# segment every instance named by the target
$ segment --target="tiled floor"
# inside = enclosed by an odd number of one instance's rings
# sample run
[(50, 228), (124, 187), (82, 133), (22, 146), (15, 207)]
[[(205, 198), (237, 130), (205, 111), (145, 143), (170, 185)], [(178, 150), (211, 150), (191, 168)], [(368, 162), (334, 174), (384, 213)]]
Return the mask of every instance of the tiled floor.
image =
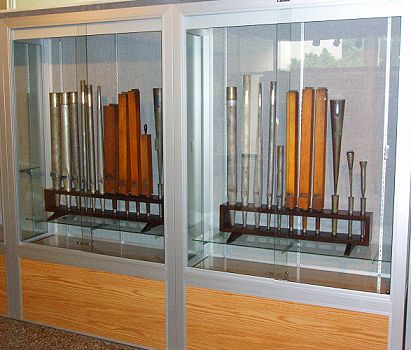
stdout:
[(0, 349), (3, 350), (79, 350), (94, 350), (98, 349), (111, 350), (133, 350), (140, 349), (103, 340), (68, 332), (42, 326), (35, 325), (30, 323), (0, 317)]

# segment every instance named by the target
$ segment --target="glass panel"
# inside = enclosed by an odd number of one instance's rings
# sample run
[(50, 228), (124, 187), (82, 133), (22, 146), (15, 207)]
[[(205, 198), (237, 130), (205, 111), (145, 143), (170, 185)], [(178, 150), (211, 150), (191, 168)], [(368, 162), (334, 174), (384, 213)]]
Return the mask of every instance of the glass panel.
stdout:
[[(164, 263), (164, 237), (162, 201), (162, 155), (158, 150), (162, 149), (162, 116), (161, 93), (162, 78), (161, 69), (161, 32), (156, 32), (69, 37), (14, 42), (16, 97), (16, 112), (18, 127), (19, 183), (22, 241), (96, 253)], [(53, 111), (53, 97), (50, 92), (57, 93), (58, 107)], [(101, 92), (101, 107), (99, 110), (97, 86)], [(82, 80), (86, 88), (82, 107)], [(69, 92), (77, 92), (77, 103), (74, 95)], [(55, 128), (56, 119), (61, 128)], [(88, 101), (92, 101), (92, 113), (89, 105)], [(69, 98), (65, 108), (65, 96)], [(159, 107), (155, 113), (154, 104)], [(60, 113), (54, 119), (54, 113)], [(98, 117), (101, 109), (102, 118)], [(74, 146), (76, 139), (79, 146)]]
[[(189, 266), (200, 268), (269, 277), (297, 282), (389, 294), (391, 259), (396, 130), (399, 60), (400, 20), (396, 18), (369, 19), (201, 29), (187, 32), (187, 131), (188, 227)], [(333, 133), (329, 100), (345, 99), (338, 181), (334, 181)], [(321, 102), (326, 107), (326, 136), (316, 129), (321, 126)], [(347, 151), (354, 151), (351, 195)], [(367, 161), (365, 188), (361, 184), (361, 172), (359, 161)], [(274, 162), (270, 162), (270, 125), (276, 125), (272, 144)], [(332, 210), (332, 194), (339, 196), (338, 207)], [(354, 197), (353, 214), (349, 215), (349, 195)], [(277, 146), (284, 146), (283, 163), (279, 159)], [(259, 87), (261, 83), (261, 122), (259, 122)], [(316, 196), (324, 198), (324, 203), (314, 204), (314, 190)], [(292, 131), (292, 107), (294, 107), (296, 128)], [(244, 101), (249, 101), (250, 119), (247, 123), (247, 106)], [(273, 114), (270, 105), (274, 95), (276, 103)], [(271, 95), (271, 82), (276, 82), (276, 91)], [(360, 202), (366, 205), (366, 214), (361, 213)], [(274, 194), (267, 193), (272, 180)], [(319, 164), (325, 164), (325, 173), (318, 169)], [(278, 187), (278, 178), (283, 178), (283, 187)], [(236, 120), (236, 131), (232, 126), (231, 120)], [(320, 98), (325, 91), (327, 100)], [(323, 145), (326, 153), (320, 153)]]

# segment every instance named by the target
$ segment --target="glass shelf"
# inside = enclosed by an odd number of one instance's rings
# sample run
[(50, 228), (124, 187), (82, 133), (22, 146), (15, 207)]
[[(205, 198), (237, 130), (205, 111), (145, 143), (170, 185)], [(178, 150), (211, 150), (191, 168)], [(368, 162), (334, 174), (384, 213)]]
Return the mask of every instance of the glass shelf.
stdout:
[(244, 234), (228, 245), (226, 240), (230, 237), (230, 233), (215, 231), (208, 240), (202, 236), (193, 237), (193, 241), (199, 242), (204, 244), (211, 243), (222, 245), (244, 247), (279, 251), (284, 254), (287, 253), (296, 253), (325, 256), (348, 259), (355, 259), (371, 261), (372, 263), (380, 261), (383, 262), (390, 262), (389, 249), (383, 249), (384, 254), (381, 259), (378, 259), (379, 246), (376, 244), (371, 243), (370, 246), (355, 246), (349, 256), (344, 255), (346, 245), (342, 244), (327, 243), (323, 242), (304, 241), (274, 237), (269, 237)]
[[(45, 216), (37, 219), (25, 219), (35, 224), (54, 224), (65, 225), (94, 230), (107, 230), (128, 233), (143, 234), (153, 236), (164, 236), (164, 230), (163, 225), (158, 226), (144, 232), (144, 229), (147, 223), (133, 221), (109, 219), (105, 218), (91, 217), (76, 215), (69, 215), (52, 220), (48, 220)], [(40, 233), (46, 232), (44, 231)]]
[(206, 257), (205, 259), (197, 263), (194, 267), (202, 269), (210, 270), (263, 277), (293, 282), (316, 285), (321, 285), (334, 288), (351, 289), (367, 292), (378, 292), (381, 294), (389, 294), (390, 282), (390, 278), (381, 278), (381, 287), (379, 291), (377, 289), (377, 276), (372, 276), (356, 275), (330, 271), (306, 268), (297, 269), (296, 267), (241, 260), (235, 259), (216, 257)]
[(32, 243), (43, 245), (94, 253), (104, 255), (113, 256), (137, 260), (147, 261), (159, 263), (164, 263), (164, 250), (160, 248), (147, 247), (129, 242), (125, 243), (121, 243), (118, 241), (99, 238), (98, 239), (94, 238), (93, 240), (94, 244), (90, 244), (90, 239), (82, 239), (82, 237), (62, 235), (56, 234), (58, 235), (52, 235), (38, 240)]
[(117, 220), (111, 219), (90, 217), (75, 215), (69, 215), (51, 221), (45, 220), (44, 222), (57, 224), (62, 225), (76, 226), (86, 228), (93, 230), (106, 230), (123, 232), (128, 233), (135, 233), (154, 236), (164, 236), (163, 226), (158, 226), (148, 231), (143, 231), (143, 230), (147, 223), (140, 222), (121, 220)]

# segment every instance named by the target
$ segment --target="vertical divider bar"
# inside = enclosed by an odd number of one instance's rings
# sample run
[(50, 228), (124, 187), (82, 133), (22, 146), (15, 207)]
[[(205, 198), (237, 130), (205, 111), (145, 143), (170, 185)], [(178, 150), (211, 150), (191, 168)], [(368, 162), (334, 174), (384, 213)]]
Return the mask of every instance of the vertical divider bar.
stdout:
[(161, 49), (162, 53), (161, 63), (162, 71), (163, 111), (163, 123), (164, 131), (163, 135), (164, 155), (164, 235), (166, 274), (166, 341), (168, 350), (185, 349), (185, 298), (184, 271), (187, 264), (187, 215), (187, 211), (184, 212), (186, 195), (183, 187), (186, 182), (186, 167), (183, 150), (187, 145), (184, 124), (184, 85), (183, 78), (185, 74), (184, 66), (185, 30), (183, 17), (177, 8), (169, 6), (162, 17)]
[[(30, 99), (31, 94), (30, 79), (30, 64), (29, 45), (28, 42), (25, 46), (25, 57), (27, 68), (25, 79), (25, 88), (26, 96), (28, 96), (27, 111), (29, 130), (32, 131), (31, 118), (32, 115)], [(30, 207), (30, 215), (32, 220), (35, 221), (34, 216), (35, 215), (34, 208), (34, 199), (33, 182), (33, 178), (34, 177), (30, 176), (30, 184), (29, 182), (31, 194), (30, 199), (31, 200)], [(30, 146), (30, 151), (29, 149), (30, 157), (30, 162), (29, 166), (31, 166), (32, 154), (33, 150), (31, 149), (32, 143), (31, 136), (29, 132), (29, 140), (28, 142)], [(33, 222), (31, 229), (34, 231), (35, 229)], [(19, 201), (20, 199), (22, 197), (19, 197)], [(20, 168), (20, 163), (19, 166)]]
[[(206, 208), (205, 212), (207, 213), (205, 219), (206, 224), (205, 231), (211, 236), (214, 225), (214, 204), (213, 195), (214, 191), (213, 176), (213, 103), (212, 95), (213, 97), (212, 75), (213, 71), (212, 66), (213, 62), (210, 48), (213, 42), (213, 33), (211, 29), (207, 34), (201, 37), (201, 82), (202, 96), (201, 105), (202, 121), (201, 126), (203, 130), (202, 133), (202, 144), (200, 152), (204, 160), (204, 169), (201, 180), (202, 184), (203, 199), (203, 208)], [(211, 179), (206, 182), (205, 179)]]
[[(227, 87), (228, 85), (228, 27), (224, 28), (224, 86)], [(224, 271), (228, 270), (227, 269), (227, 260), (229, 253), (229, 249), (230, 249), (227, 244), (223, 246), (224, 252)], [(227, 100), (228, 99), (224, 98), (224, 109), (226, 112), (227, 108)], [(227, 150), (227, 138), (225, 136), (224, 140), (225, 144), (223, 149)], [(224, 131), (224, 135), (227, 135), (227, 125), (228, 124), (224, 123), (225, 130)], [(209, 252), (213, 255), (213, 249)], [(234, 225), (235, 223), (235, 217), (233, 223)], [(238, 89), (237, 92), (237, 96), (239, 96), (238, 93)], [(238, 120), (237, 121), (237, 125), (239, 125)], [(237, 119), (238, 117), (238, 111), (237, 113)], [(214, 246), (214, 243), (212, 243), (212, 246)], [(225, 155), (226, 159), (227, 155)], [(237, 158), (236, 161), (237, 163)]]
[[(51, 185), (51, 177), (46, 175), (50, 174), (51, 158), (51, 152), (50, 147), (46, 146), (50, 144), (50, 111), (48, 107), (49, 103), (49, 93), (52, 89), (51, 81), (52, 77), (52, 52), (50, 40), (46, 39), (41, 39), (41, 49), (40, 53), (41, 57), (41, 84), (39, 81), (39, 87), (41, 92), (40, 97), (41, 101), (39, 107), (39, 113), (42, 117), (42, 129), (44, 142), (40, 143), (42, 148), (40, 154), (44, 157), (42, 165), (44, 170), (44, 179), (42, 184), (48, 189)], [(57, 233), (57, 224), (46, 223), (48, 233)]]
[(392, 258), (390, 266), (391, 273), (390, 284), (390, 301), (392, 304), (392, 312), (390, 320), (389, 349), (402, 349), (404, 345), (404, 320), (405, 292), (407, 284), (407, 277), (405, 273), (407, 266), (407, 262), (409, 250), (410, 208), (410, 183), (411, 161), (409, 154), (411, 147), (411, 140), (409, 136), (409, 131), (411, 128), (411, 120), (409, 117), (409, 77), (411, 73), (411, 67), (408, 63), (411, 59), (411, 42), (406, 39), (407, 33), (411, 33), (411, 15), (409, 11), (401, 11), (401, 40), (400, 44), (401, 62), (399, 69), (398, 102), (398, 114), (396, 122), (396, 143), (395, 162), (395, 167), (394, 208), (392, 247)]
[(5, 117), (0, 119), (0, 126), (1, 140), (3, 144), (0, 150), (2, 153), (1, 161), (3, 166), (2, 170), (2, 183), (5, 183), (3, 195), (4, 202), (9, 204), (3, 207), (3, 223), (6, 248), (6, 280), (8, 312), (8, 317), (19, 319), (23, 318), (22, 302), (21, 279), (20, 261), (18, 251), (18, 246), (20, 241), (21, 225), (19, 220), (18, 209), (20, 204), (18, 199), (19, 195), (17, 153), (18, 146), (17, 133), (17, 122), (14, 116), (14, 110), (16, 103), (16, 98), (13, 80), (13, 57), (14, 53), (11, 29), (1, 21), (0, 26), (0, 56), (2, 81), (0, 83), (0, 94), (3, 98), (2, 102), (4, 109)]
[[(274, 150), (275, 154), (273, 167), (274, 165), (273, 174), (274, 178), (273, 201), (273, 206), (277, 206), (277, 200), (278, 196), (277, 189), (277, 181), (278, 179), (276, 171), (278, 162), (277, 153), (277, 148), (279, 136), (279, 129), (277, 115), (278, 117), (277, 111), (280, 107), (277, 107), (281, 102), (279, 98), (280, 83), (278, 77), (278, 46), (278, 28), (279, 24), (278, 23), (274, 25), (273, 32), (273, 41), (272, 45), (273, 55), (273, 69), (275, 73), (275, 82), (276, 86), (275, 93), (276, 109), (274, 113), (275, 132), (273, 136), (275, 141), (274, 146)], [(275, 273), (276, 255), (276, 241), (277, 240), (273, 239), (273, 250), (272, 254), (273, 258), (273, 274)], [(274, 227), (276, 227), (278, 218), (274, 216)], [(266, 220), (271, 220), (270, 215)], [(278, 216), (280, 221), (281, 223), (281, 216)], [(269, 222), (267, 222), (267, 227), (269, 227)], [(287, 266), (287, 262), (283, 265)], [(267, 169), (267, 176), (269, 172)], [(286, 255), (287, 260), (288, 255)]]
[(388, 16), (387, 21), (386, 60), (385, 75), (384, 114), (383, 144), (382, 155), (382, 163), (381, 186), (381, 193), (380, 216), (379, 234), (378, 253), (377, 285), (377, 292), (380, 294), (381, 290), (382, 262), (383, 250), (384, 228), (385, 197), (386, 177), (387, 160), (388, 156), (387, 150), (388, 144), (388, 133), (389, 111), (390, 82), (391, 56), (391, 45), (392, 23), (392, 18)]

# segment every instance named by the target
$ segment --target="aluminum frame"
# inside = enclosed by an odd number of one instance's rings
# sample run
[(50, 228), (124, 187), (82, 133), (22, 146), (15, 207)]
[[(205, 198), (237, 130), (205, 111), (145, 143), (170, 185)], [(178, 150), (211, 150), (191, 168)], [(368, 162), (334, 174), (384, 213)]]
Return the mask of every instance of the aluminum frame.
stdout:
[[(253, 24), (300, 22), (316, 20), (398, 16), (402, 16), (402, 33), (411, 33), (411, 15), (404, 10), (406, 0), (348, 0), (293, 0), (289, 2), (277, 3), (271, 0), (244, 1), (227, 0), (219, 1), (75, 13), (6, 19), (0, 20), (0, 62), (2, 82), (0, 92), (5, 118), (0, 118), (1, 147), (0, 165), (3, 171), (3, 199), (8, 205), (4, 207), (7, 277), (9, 308), (9, 316), (17, 318), (22, 317), (19, 257), (29, 258), (106, 271), (133, 275), (167, 281), (167, 349), (185, 349), (185, 286), (190, 285), (263, 297), (386, 315), (390, 317), (389, 348), (394, 350), (402, 348), (402, 337), (407, 259), (410, 182), (411, 160), (408, 155), (411, 144), (407, 130), (411, 130), (411, 121), (407, 119), (407, 77), (411, 75), (411, 68), (403, 63), (400, 72), (397, 148), (397, 160), (392, 274), (390, 296), (294, 283), (214, 271), (206, 271), (187, 267), (186, 179), (185, 164), (186, 129), (185, 82), (185, 34), (187, 29), (195, 29), (207, 26), (225, 26)], [(15, 123), (13, 117), (13, 88), (11, 47), (13, 30), (28, 28), (33, 31), (47, 31), (47, 27), (77, 26), (88, 23), (151, 19), (161, 18), (162, 28), (163, 78), (165, 121), (164, 147), (169, 151), (165, 153), (165, 235), (166, 265), (130, 261), (120, 258), (100, 256), (19, 242), (17, 236), (18, 229), (17, 194), (15, 150)], [(401, 61), (411, 62), (411, 43), (401, 40)]]
[[(407, 6), (406, 1), (397, 0), (373, 2), (371, 7), (368, 1), (302, 1), (298, 0), (274, 4), (270, 0), (234, 2), (230, 1), (218, 1), (211, 3), (204, 3), (175, 5), (175, 30), (183, 30), (175, 46), (174, 60), (180, 64), (175, 66), (175, 87), (180, 95), (175, 100), (174, 114), (181, 117), (177, 122), (181, 129), (176, 131), (176, 138), (179, 142), (176, 148), (176, 162), (180, 165), (176, 172), (176, 190), (179, 194), (176, 198), (176, 222), (177, 257), (178, 261), (177, 272), (182, 286), (190, 285), (263, 297), (379, 314), (389, 315), (389, 348), (394, 350), (402, 348), (404, 319), (406, 271), (407, 262), (408, 232), (411, 160), (408, 154), (411, 144), (406, 135), (411, 128), (411, 123), (407, 117), (406, 77), (410, 75), (410, 67), (405, 63), (410, 61), (410, 43), (405, 40), (405, 33), (410, 33), (411, 15), (403, 8)], [(187, 240), (186, 199), (187, 184), (185, 170), (187, 166), (185, 158), (187, 114), (185, 104), (185, 34), (186, 30), (214, 27), (315, 21), (379, 17), (389, 17), (398, 16), (402, 18), (401, 60), (398, 108), (396, 170), (394, 204), (395, 202), (394, 217), (391, 277), (391, 296), (355, 291), (350, 291), (326, 287), (305, 285), (257, 277), (243, 276), (224, 272), (208, 271), (187, 267)], [(185, 291), (183, 287), (178, 296), (178, 315), (185, 315)], [(185, 339), (184, 335), (179, 341), (180, 346), (184, 349)], [(182, 317), (179, 321), (183, 326), (186, 319)]]
[[(172, 56), (173, 34), (168, 30), (172, 17), (172, 8), (168, 5), (133, 8), (63, 14), (15, 18), (6, 18), (0, 21), (0, 35), (1, 71), (4, 78), (0, 89), (4, 110), (4, 118), (0, 119), (1, 138), (6, 146), (1, 149), (2, 168), (5, 173), (3, 178), (5, 193), (4, 200), (8, 205), (4, 213), (5, 229), (7, 244), (5, 248), (6, 257), (9, 316), (18, 319), (23, 318), (19, 259), (30, 259), (115, 273), (162, 281), (166, 284), (167, 342), (167, 349), (177, 349), (175, 345), (177, 329), (174, 322), (175, 288), (174, 238), (173, 240), (174, 218), (173, 200), (174, 192), (172, 177), (174, 171), (173, 152), (165, 152), (164, 157), (165, 165), (164, 169), (165, 179), (164, 185), (165, 197), (164, 209), (165, 215), (165, 264), (160, 264), (101, 255), (21, 242), (19, 236), (20, 229), (18, 209), (17, 154), (17, 122), (14, 115), (14, 102), (13, 63), (12, 51), (14, 33), (18, 33), (17, 38), (45, 38), (63, 35), (90, 35), (106, 33), (111, 34), (116, 30), (126, 33), (128, 25), (133, 24), (129, 31), (151, 31), (155, 29), (162, 32), (162, 85), (164, 93), (164, 148), (172, 151), (174, 144), (174, 139), (172, 111)], [(85, 31), (86, 24), (90, 25), (90, 32)]]

